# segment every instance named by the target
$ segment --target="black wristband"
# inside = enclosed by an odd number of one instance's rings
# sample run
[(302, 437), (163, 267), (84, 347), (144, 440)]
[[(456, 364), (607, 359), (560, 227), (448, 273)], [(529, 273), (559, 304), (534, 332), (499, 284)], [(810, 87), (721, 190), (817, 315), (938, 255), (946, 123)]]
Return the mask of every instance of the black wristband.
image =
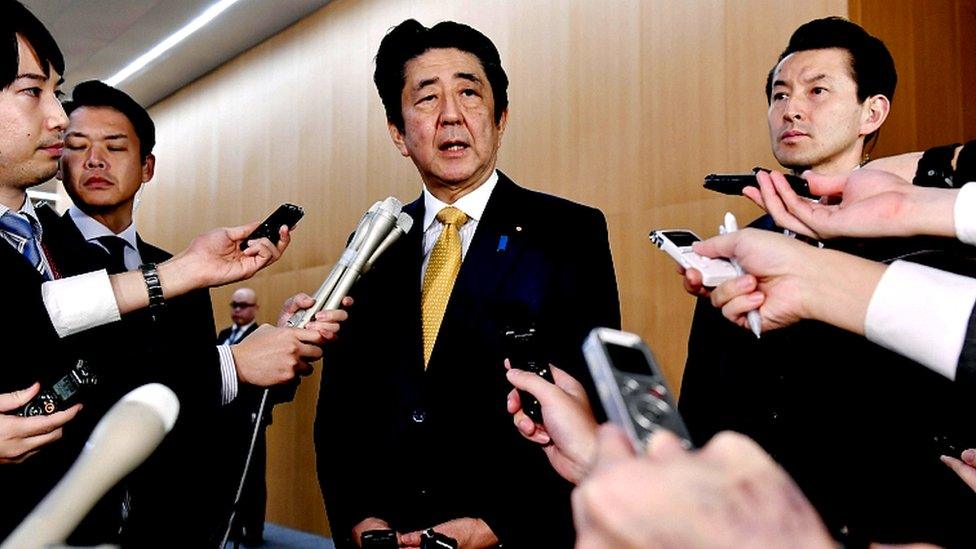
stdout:
[(954, 177), (955, 186), (960, 187), (968, 183), (976, 180), (976, 139), (966, 143), (961, 150), (957, 159), (956, 167)]
[(154, 321), (158, 321), (165, 308), (166, 303), (164, 298), (156, 263), (146, 263), (140, 266), (144, 279), (146, 283), (149, 300), (149, 312)]

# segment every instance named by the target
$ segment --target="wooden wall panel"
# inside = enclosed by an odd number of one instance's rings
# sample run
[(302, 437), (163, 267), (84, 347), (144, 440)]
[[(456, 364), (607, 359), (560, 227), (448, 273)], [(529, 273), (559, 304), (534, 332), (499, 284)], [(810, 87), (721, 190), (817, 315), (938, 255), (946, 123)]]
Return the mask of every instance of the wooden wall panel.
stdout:
[(872, 156), (876, 158), (908, 151), (976, 138), (976, 59), (972, 43), (968, 38), (976, 24), (976, 0), (850, 0), (850, 18), (884, 41), (894, 57), (899, 79), (891, 113), (882, 131), (880, 140)]
[[(387, 135), (384, 113), (371, 81), (373, 55), (386, 29), (411, 16), (427, 24), (451, 18), (478, 27), (496, 42), (511, 79), (511, 111), (498, 166), (521, 184), (598, 206), (607, 213), (623, 308), (624, 328), (641, 333), (653, 347), (671, 382), (678, 385), (683, 367), (693, 300), (684, 294), (671, 262), (646, 241), (650, 228), (685, 226), (706, 235), (714, 234), (724, 212), (732, 209), (744, 222), (758, 214), (750, 202), (703, 192), (701, 178), (709, 172), (775, 165), (769, 150), (762, 87), (766, 73), (796, 25), (826, 14), (846, 14), (846, 0), (664, 1), (435, 1), (338, 0), (151, 108), (158, 125), (157, 176), (143, 198), (139, 224), (147, 239), (176, 250), (206, 228), (261, 218), (284, 200), (304, 204), (308, 213), (284, 259), (248, 284), (259, 292), (262, 320), (273, 321), (280, 301), (299, 290), (314, 291), (364, 209), (390, 193), (408, 201), (419, 193), (420, 181), (412, 164), (398, 155)], [(328, 532), (315, 477), (311, 432), (319, 373), (304, 383), (295, 402), (278, 408), (269, 436), (269, 520), (307, 530)], [(213, 291), (218, 319), (226, 323), (230, 287)]]

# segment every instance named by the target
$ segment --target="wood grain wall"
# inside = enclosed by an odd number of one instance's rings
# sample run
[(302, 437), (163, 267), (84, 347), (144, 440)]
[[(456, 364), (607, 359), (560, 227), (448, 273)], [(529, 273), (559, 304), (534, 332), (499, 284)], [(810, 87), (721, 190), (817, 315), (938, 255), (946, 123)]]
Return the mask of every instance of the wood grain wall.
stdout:
[(976, 0), (850, 0), (850, 18), (884, 41), (893, 55), (899, 79), (891, 113), (883, 129), (873, 157), (880, 157), (911, 150), (921, 150), (942, 144), (976, 139), (976, 49), (971, 38), (976, 25)]
[[(657, 1), (512, 0), (442, 1), (336, 0), (319, 11), (151, 108), (159, 129), (157, 175), (144, 195), (138, 223), (148, 239), (175, 251), (204, 229), (261, 218), (284, 200), (303, 204), (308, 213), (284, 259), (248, 284), (259, 292), (262, 321), (273, 321), (280, 303), (295, 291), (314, 291), (364, 209), (377, 199), (393, 194), (407, 202), (419, 194), (421, 184), (414, 168), (390, 143), (381, 104), (371, 83), (372, 59), (384, 31), (409, 16), (429, 25), (446, 18), (468, 23), (485, 32), (498, 46), (511, 80), (511, 114), (498, 165), (521, 184), (595, 205), (607, 213), (626, 329), (642, 334), (655, 351), (673, 385), (679, 384), (694, 301), (683, 293), (672, 263), (646, 241), (649, 228), (688, 227), (704, 235), (713, 235), (724, 211), (732, 210), (745, 222), (759, 212), (746, 201), (703, 192), (701, 178), (709, 172), (746, 170), (755, 165), (773, 166), (765, 122), (764, 77), (795, 26), (818, 16), (847, 14), (847, 0)], [(323, 533), (329, 532), (315, 475), (311, 436), (319, 372), (304, 382), (294, 403), (278, 407), (269, 436), (269, 521)], [(863, 22), (904, 41), (903, 30), (934, 22), (908, 20), (879, 2), (853, 1)], [(927, 100), (929, 67), (914, 57), (915, 89), (900, 89), (895, 110)], [(947, 128), (916, 105), (896, 132), (908, 136)], [(230, 287), (213, 291), (218, 323), (226, 323)], [(959, 103), (943, 106), (966, 128), (972, 128), (972, 111), (961, 117)], [(905, 143), (913, 145), (944, 140), (941, 133)], [(959, 68), (973, 64), (969, 57), (957, 55)], [(971, 99), (972, 85), (959, 96)], [(885, 134), (882, 146), (896, 141)]]

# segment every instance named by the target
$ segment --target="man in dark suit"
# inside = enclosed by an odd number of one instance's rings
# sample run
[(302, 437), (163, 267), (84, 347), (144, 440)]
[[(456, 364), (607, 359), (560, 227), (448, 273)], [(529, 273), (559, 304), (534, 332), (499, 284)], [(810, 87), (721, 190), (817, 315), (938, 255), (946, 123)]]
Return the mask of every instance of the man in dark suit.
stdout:
[[(239, 540), (250, 547), (262, 544), (266, 502), (266, 429), (271, 423), (271, 408), (267, 407), (258, 432), (235, 518), (235, 524), (231, 532), (231, 539)], [(223, 413), (225, 424), (231, 434), (229, 441), (233, 455), (240, 458), (239, 464), (235, 462), (234, 470), (243, 470), (260, 404), (263, 389), (250, 385), (241, 385), (237, 399), (226, 407)], [(259, 308), (255, 291), (249, 288), (239, 288), (232, 293), (230, 305), (232, 325), (218, 333), (217, 345), (230, 345), (238, 343), (257, 330), (256, 315)]]
[(364, 531), (389, 528), (399, 532), (402, 546), (419, 546), (420, 530), (432, 528), (459, 541), (461, 547), (569, 547), (574, 543), (568, 485), (550, 469), (542, 453), (517, 435), (506, 414), (505, 328), (536, 327), (546, 359), (587, 380), (580, 345), (593, 326), (619, 326), (619, 306), (605, 220), (598, 210), (522, 188), (494, 168), (507, 117), (507, 79), (494, 44), (483, 34), (465, 25), (445, 21), (429, 29), (410, 19), (388, 32), (377, 53), (375, 81), (386, 110), (390, 134), (400, 153), (414, 161), (423, 182), (423, 195), (403, 209), (414, 218), (413, 230), (391, 248), (353, 290), (357, 311), (330, 352), (323, 378), (315, 424), (319, 478), (337, 545), (355, 547)]
[[(239, 471), (236, 448), (217, 442), (225, 430), (219, 408), (234, 402), (239, 386), (251, 381), (260, 382), (266, 368), (273, 367), (268, 354), (288, 355), (295, 343), (322, 343), (321, 335), (314, 331), (252, 326), (255, 340), (242, 344), (239, 337), (229, 345), (216, 346), (212, 308), (208, 292), (202, 290), (171, 301), (166, 315), (155, 320), (147, 314), (131, 314), (118, 327), (118, 344), (110, 349), (103, 368), (104, 390), (113, 393), (105, 402), (112, 402), (131, 388), (155, 380), (173, 387), (183, 404), (178, 423), (164, 444), (130, 481), (127, 528), (131, 544), (160, 543), (164, 538), (183, 543), (201, 543), (215, 536), (229, 513)], [(144, 242), (137, 234), (132, 212), (139, 189), (153, 177), (155, 133), (150, 115), (125, 93), (95, 80), (77, 85), (71, 101), (65, 104), (69, 117), (60, 176), (74, 203), (62, 220), (64, 237), (55, 253), (64, 259), (70, 274), (106, 267), (110, 273), (124, 271), (147, 261), (162, 262), (170, 254)], [(303, 361), (321, 352), (309, 345), (309, 353), (291, 357), (292, 376), (306, 366)], [(255, 344), (262, 349), (257, 361), (252, 355)]]
[[(702, 446), (719, 431), (734, 430), (752, 437), (792, 476), (817, 509), (834, 536), (847, 543), (924, 541), (953, 546), (966, 544), (976, 534), (970, 518), (976, 506), (976, 496), (939, 462), (939, 457), (973, 445), (974, 438), (967, 412), (971, 399), (947, 378), (853, 334), (820, 322), (804, 321), (762, 336), (761, 340), (727, 321), (706, 299), (699, 299), (691, 329), (679, 407), (695, 443)], [(894, 61), (883, 43), (855, 24), (837, 17), (808, 22), (797, 29), (767, 77), (768, 124), (774, 157), (797, 174), (807, 170), (830, 175), (849, 173), (867, 160), (868, 146), (885, 121), (897, 81)], [(950, 238), (913, 237), (909, 238), (820, 238), (823, 246), (887, 264), (899, 259), (969, 275), (976, 273), (976, 260), (972, 250)], [(944, 165), (926, 167), (924, 161), (904, 177), (921, 186), (951, 186), (950, 149), (933, 151)], [(781, 232), (785, 229), (817, 238), (776, 214), (774, 201), (768, 202), (769, 213), (751, 226)], [(761, 194), (752, 189), (745, 192), (760, 203), (770, 194), (768, 184)]]

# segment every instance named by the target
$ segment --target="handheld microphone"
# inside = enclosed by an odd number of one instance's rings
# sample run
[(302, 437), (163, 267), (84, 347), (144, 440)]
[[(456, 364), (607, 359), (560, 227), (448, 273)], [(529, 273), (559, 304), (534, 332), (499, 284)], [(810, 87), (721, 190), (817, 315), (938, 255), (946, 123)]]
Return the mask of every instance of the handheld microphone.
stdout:
[(98, 423), (85, 445), (79, 457), (62, 479), (1, 545), (0, 549), (36, 548), (64, 542), (99, 499), (112, 487), (149, 457), (173, 426), (179, 413), (179, 400), (169, 387), (152, 382), (128, 393), (112, 407)]
[(375, 203), (364, 215), (346, 249), (314, 296), (315, 304), (311, 307), (295, 314), (288, 321), (288, 326), (302, 328), (322, 309), (337, 309), (353, 285), (361, 275), (372, 267), (374, 261), (396, 241), (410, 230), (413, 220), (409, 215), (401, 212), (402, 203), (394, 197), (389, 197), (383, 201)]

